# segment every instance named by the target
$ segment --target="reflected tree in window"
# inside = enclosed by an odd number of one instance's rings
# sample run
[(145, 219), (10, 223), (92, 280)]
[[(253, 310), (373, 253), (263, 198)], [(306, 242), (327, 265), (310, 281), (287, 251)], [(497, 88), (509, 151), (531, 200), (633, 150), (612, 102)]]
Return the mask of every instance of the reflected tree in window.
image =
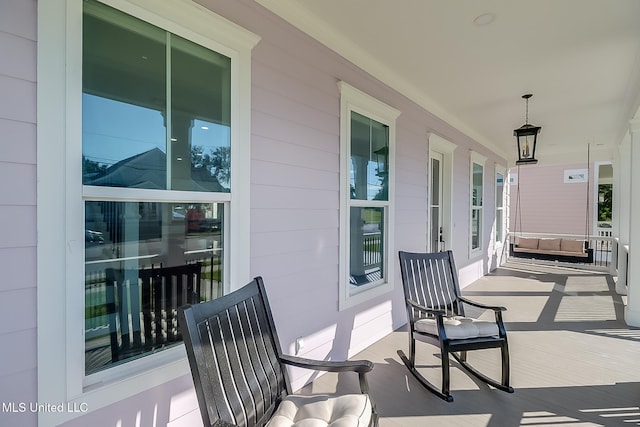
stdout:
[(231, 162), (230, 151), (230, 147), (220, 147), (212, 148), (206, 153), (203, 146), (194, 146), (191, 151), (191, 160), (194, 169), (201, 169), (205, 170), (223, 186), (228, 187), (230, 179), (230, 168)]

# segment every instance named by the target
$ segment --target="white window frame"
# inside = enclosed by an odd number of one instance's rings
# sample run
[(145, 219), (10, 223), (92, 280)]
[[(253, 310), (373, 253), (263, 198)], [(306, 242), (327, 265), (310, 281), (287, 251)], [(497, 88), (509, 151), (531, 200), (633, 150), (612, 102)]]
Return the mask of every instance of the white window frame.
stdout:
[[(340, 116), (340, 221), (339, 310), (343, 310), (383, 294), (392, 290), (395, 267), (393, 255), (394, 217), (395, 157), (396, 120), (399, 115), (400, 111), (340, 80), (338, 84), (341, 105)], [(387, 126), (389, 131), (389, 150), (388, 201), (369, 201), (351, 200), (350, 193), (350, 157), (351, 135), (351, 111), (356, 112)], [(375, 206), (384, 208), (384, 244), (383, 253), (385, 272), (384, 278), (380, 281), (361, 286), (357, 292), (352, 292), (349, 280), (350, 269), (349, 264), (350, 241), (349, 236), (350, 210), (351, 206)]]
[[(506, 167), (496, 164), (495, 167), (495, 204), (496, 210), (495, 217), (495, 225), (494, 242), (496, 247), (502, 247), (504, 243), (504, 240), (507, 234), (506, 225), (506, 203), (507, 197), (506, 197), (508, 186), (508, 180)], [(498, 206), (498, 174), (503, 176), (502, 206)], [(497, 220), (499, 211), (502, 211), (502, 236), (498, 236), (498, 227)]]
[[(86, 384), (84, 373), (84, 297), (82, 284), (84, 280), (84, 197), (92, 197), (90, 188), (83, 194), (81, 162), (82, 84), (82, 0), (38, 1), (38, 90), (37, 99), (38, 248), (37, 284), (38, 318), (37, 340), (38, 350), (38, 401), (79, 407), (93, 411), (190, 373), (182, 345), (107, 370), (97, 383)], [(259, 37), (189, 0), (162, 2), (151, 0), (100, 0), (106, 4), (229, 57), (232, 62), (231, 148), (234, 164), (231, 174), (232, 194), (228, 197), (232, 216), (226, 216), (229, 236), (227, 281), (237, 286), (250, 280), (246, 267), (249, 263), (249, 177), (242, 173), (250, 167), (251, 49), (259, 42)], [(40, 425), (58, 425), (82, 413), (43, 411), (38, 414)], [(185, 192), (167, 192), (164, 196), (169, 201), (192, 200), (194, 196)], [(123, 200), (130, 196), (121, 188), (116, 198)]]
[[(475, 257), (484, 253), (484, 224), (485, 184), (485, 164), (487, 159), (488, 158), (474, 151), (471, 150), (469, 172), (470, 170), (469, 181), (469, 187), (470, 191), (469, 196), (469, 258)], [(474, 163), (482, 167), (482, 205), (473, 205), (473, 171)], [(472, 236), (473, 213), (476, 209), (480, 214), (480, 221), (478, 225), (478, 248), (473, 248), (472, 241), (473, 234)]]

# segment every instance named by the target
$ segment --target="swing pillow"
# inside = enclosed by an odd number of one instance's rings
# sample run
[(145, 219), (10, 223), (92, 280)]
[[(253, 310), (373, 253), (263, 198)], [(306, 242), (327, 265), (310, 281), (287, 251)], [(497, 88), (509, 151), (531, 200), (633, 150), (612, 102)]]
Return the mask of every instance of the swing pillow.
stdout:
[(517, 245), (519, 248), (530, 249), (538, 249), (538, 243), (539, 239), (535, 238), (522, 238), (522, 237), (518, 239)]
[(561, 247), (559, 248), (563, 251), (570, 252), (584, 253), (584, 245), (585, 245), (584, 241), (574, 240), (567, 240), (563, 239), (561, 242)]
[(538, 249), (548, 251), (557, 251), (561, 250), (561, 239), (539, 239)]

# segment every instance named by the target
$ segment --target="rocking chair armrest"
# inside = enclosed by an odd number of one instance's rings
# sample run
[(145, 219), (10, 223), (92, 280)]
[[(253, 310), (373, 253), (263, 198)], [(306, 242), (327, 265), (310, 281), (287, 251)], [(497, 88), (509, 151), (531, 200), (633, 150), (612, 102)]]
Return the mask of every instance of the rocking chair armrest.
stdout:
[(500, 306), (492, 306), (473, 301), (463, 297), (459, 297), (459, 300), (467, 304), (480, 308), (496, 311), (507, 311), (506, 307)]
[(435, 309), (426, 307), (410, 299), (405, 300), (410, 306), (419, 311), (420, 311), (437, 316), (446, 316), (447, 314), (445, 310), (439, 309)]
[(374, 365), (371, 361), (365, 360), (343, 361), (325, 361), (315, 360), (286, 355), (282, 355), (280, 359), (282, 363), (301, 368), (330, 372), (353, 372), (358, 374), (360, 389), (361, 393), (366, 394), (370, 393), (366, 374), (372, 370)]
[(328, 361), (316, 360), (287, 355), (281, 355), (281, 361), (285, 364), (296, 367), (314, 370), (330, 372), (349, 372), (366, 373), (371, 371), (374, 365), (371, 361), (365, 360), (341, 361)]

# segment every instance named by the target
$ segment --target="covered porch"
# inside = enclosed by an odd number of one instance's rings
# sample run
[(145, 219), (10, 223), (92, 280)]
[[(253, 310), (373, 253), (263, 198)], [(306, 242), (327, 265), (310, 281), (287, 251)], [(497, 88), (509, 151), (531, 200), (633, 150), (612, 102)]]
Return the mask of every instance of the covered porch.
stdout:
[[(422, 388), (405, 367), (396, 353), (398, 349), (407, 350), (408, 342), (405, 330), (398, 330), (356, 355), (352, 359), (368, 359), (376, 364), (370, 378), (370, 387), (381, 417), (380, 427), (405, 427), (430, 425), (449, 426), (617, 426), (640, 425), (640, 371), (634, 368), (640, 349), (640, 330), (626, 326), (624, 319), (625, 297), (616, 293), (613, 276), (602, 272), (535, 264), (530, 262), (512, 259), (500, 268), (463, 289), (463, 294), (481, 302), (505, 306), (509, 309), (504, 315), (509, 337), (512, 370), (511, 383), (517, 391), (513, 394), (502, 393), (473, 380), (452, 363), (451, 384), (454, 403), (446, 403)], [(438, 348), (418, 343), (418, 359), (424, 367), (424, 373), (438, 385), (440, 380)], [(324, 375), (299, 392), (329, 392), (352, 389), (351, 378)], [(495, 350), (482, 350), (469, 353), (469, 360), (487, 372), (499, 376), (499, 353)]]

